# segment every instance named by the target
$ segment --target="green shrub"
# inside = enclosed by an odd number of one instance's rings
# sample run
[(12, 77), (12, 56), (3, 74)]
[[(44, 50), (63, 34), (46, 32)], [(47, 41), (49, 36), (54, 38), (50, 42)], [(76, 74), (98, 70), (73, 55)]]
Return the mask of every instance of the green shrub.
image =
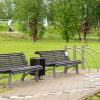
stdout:
[(0, 31), (8, 31), (8, 28), (6, 23), (0, 23)]

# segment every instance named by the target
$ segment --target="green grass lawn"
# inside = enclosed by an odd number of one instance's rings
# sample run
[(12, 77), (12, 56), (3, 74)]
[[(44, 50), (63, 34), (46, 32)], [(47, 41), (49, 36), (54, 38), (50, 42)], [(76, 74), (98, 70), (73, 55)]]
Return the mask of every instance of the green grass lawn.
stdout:
[(96, 94), (85, 99), (86, 100), (100, 100), (100, 92)]
[[(73, 47), (73, 45), (76, 45), (77, 47), (81, 47), (82, 44), (81, 41), (78, 41), (72, 40), (68, 43), (67, 43), (63, 40), (40, 40), (34, 43), (33, 44), (31, 40), (15, 40), (11, 39), (13, 40), (0, 40), (0, 53), (4, 53), (17, 52), (24, 52), (29, 62), (30, 57), (37, 56), (39, 55), (34, 54), (34, 51), (41, 50), (48, 50), (59, 49), (63, 49), (65, 44), (66, 45), (69, 47)], [(94, 41), (90, 40), (92, 41), (88, 41), (88, 47), (92, 48), (100, 53), (100, 42), (96, 41), (96, 40)], [(86, 56), (88, 60), (90, 65), (95, 68), (95, 64), (93, 60), (93, 58), (91, 58), (91, 56), (87, 53), (85, 53), (85, 57)], [(95, 58), (98, 63), (100, 59), (99, 60), (100, 56), (96, 55), (96, 54), (89, 50), (88, 50)], [(72, 50), (68, 49), (68, 52), (71, 59), (72, 59)], [(77, 51), (77, 55), (78, 59), (81, 59), (79, 54)], [(80, 51), (79, 49), (78, 51)]]
[[(76, 45), (77, 47), (81, 47), (82, 43), (81, 41), (77, 40), (72, 40), (68, 42), (70, 43), (66, 43), (64, 40), (58, 39), (46, 39), (38, 40), (37, 42), (33, 43), (31, 40), (31, 38), (29, 38), (21, 36), (22, 37), (18, 36), (16, 39), (16, 35), (14, 36), (10, 36), (4, 37), (6, 36), (0, 37), (0, 53), (8, 53), (19, 52), (23, 52), (25, 54), (28, 61), (28, 62), (30, 61), (30, 57), (36, 57), (39, 55), (34, 54), (35, 51), (40, 50), (47, 50), (62, 49), (64, 48), (64, 45), (67, 45), (67, 47), (73, 47), (73, 45)], [(98, 52), (100, 53), (100, 42), (96, 40), (88, 40), (88, 47), (92, 48)], [(96, 65), (93, 58), (91, 58), (91, 56), (89, 54), (85, 53), (85, 55), (88, 60), (89, 64), (91, 68), (96, 68)], [(95, 58), (97, 62), (98, 66), (99, 68), (100, 66), (100, 62), (99, 64), (100, 58), (100, 56), (96, 54), (89, 50), (88, 50)], [(69, 49), (68, 48), (68, 52), (71, 59), (72, 61), (73, 54), (72, 56), (73, 51)], [(81, 57), (79, 53), (77, 51), (77, 59), (81, 59)], [(15, 80), (19, 78), (19, 75), (15, 75), (14, 77), (14, 81)], [(87, 66), (86, 61), (85, 63), (85, 69)], [(62, 68), (58, 69), (61, 70), (62, 70)], [(78, 50), (79, 52), (81, 51), (79, 50)], [(82, 67), (80, 66), (79, 66), (80, 68)], [(30, 75), (29, 77), (31, 77)]]
[[(38, 40), (37, 42), (33, 43), (31, 40), (31, 38), (27, 38), (22, 39), (20, 38), (16, 39), (15, 37), (13, 38), (9, 36), (10, 37), (4, 38), (6, 37), (2, 38), (4, 39), (0, 38), (0, 53), (4, 53), (19, 52), (24, 52), (25, 56), (26, 55), (28, 62), (29, 62), (30, 57), (36, 57), (39, 55), (34, 54), (35, 51), (40, 50), (48, 50), (59, 49), (63, 49), (66, 44), (68, 48), (69, 47), (73, 47), (73, 45), (76, 45), (76, 47), (81, 47), (81, 45), (83, 45), (81, 41), (77, 40), (72, 40), (68, 43), (67, 44), (64, 40), (58, 39), (59, 40), (55, 39), (54, 40), (52, 39), (48, 39)], [(93, 52), (94, 51), (89, 50), (87, 50), (91, 53), (89, 54), (85, 52), (85, 58), (86, 56), (88, 63), (89, 61), (89, 65), (91, 68), (95, 68), (96, 66), (95, 61), (93, 60), (96, 60), (97, 64), (97, 67), (100, 67), (100, 62), (99, 64), (100, 58), (100, 56)], [(98, 52), (100, 53), (100, 42), (97, 40), (88, 40), (88, 47), (92, 48)], [(72, 61), (73, 58), (73, 54), (72, 56), (73, 51), (70, 49), (68, 49), (68, 50), (69, 55)], [(81, 59), (81, 57), (79, 53), (77, 51), (77, 58), (75, 59)], [(94, 57), (96, 58), (94, 59), (92, 58), (90, 54), (92, 54), (93, 58)], [(85, 67), (87, 67), (86, 60), (85, 62)], [(82, 50), (78, 49), (79, 52), (82, 52), (80, 51)], [(23, 36), (21, 37), (23, 38)]]

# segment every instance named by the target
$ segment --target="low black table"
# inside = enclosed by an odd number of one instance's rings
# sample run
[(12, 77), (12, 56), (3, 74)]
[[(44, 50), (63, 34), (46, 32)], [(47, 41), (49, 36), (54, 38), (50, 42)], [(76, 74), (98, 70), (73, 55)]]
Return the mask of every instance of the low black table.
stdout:
[[(43, 66), (43, 69), (39, 71), (38, 75), (39, 77), (45, 75), (45, 59), (36, 57), (32, 57), (31, 59), (30, 57), (30, 66), (39, 65)], [(33, 71), (32, 72), (31, 70), (30, 75), (35, 75)]]

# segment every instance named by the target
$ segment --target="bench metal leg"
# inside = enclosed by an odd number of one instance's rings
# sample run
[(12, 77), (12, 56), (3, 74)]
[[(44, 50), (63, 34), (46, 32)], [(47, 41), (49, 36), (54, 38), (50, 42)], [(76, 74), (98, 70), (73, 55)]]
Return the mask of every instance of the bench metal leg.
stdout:
[(24, 72), (22, 76), (21, 81), (24, 81), (25, 77), (29, 74), (29, 72), (27, 73)]
[(39, 70), (36, 70), (35, 75), (35, 80), (38, 81), (39, 80), (38, 71)]
[(9, 73), (8, 82), (10, 89), (12, 86), (12, 73)]
[(76, 73), (78, 74), (79, 73), (78, 68), (78, 64), (76, 64)]
[(55, 66), (53, 66), (53, 76), (55, 79), (56, 75)]
[(64, 73), (67, 73), (67, 66), (64, 66)]

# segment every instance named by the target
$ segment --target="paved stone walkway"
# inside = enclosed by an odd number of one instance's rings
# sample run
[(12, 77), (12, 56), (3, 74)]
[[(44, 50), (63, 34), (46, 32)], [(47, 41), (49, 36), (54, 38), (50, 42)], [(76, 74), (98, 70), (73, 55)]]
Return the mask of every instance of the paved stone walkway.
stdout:
[(77, 74), (73, 71), (66, 74), (60, 73), (57, 74), (56, 78), (53, 78), (52, 75), (44, 76), (42, 80), (39, 80), (39, 82), (37, 82), (33, 80), (27, 80), (24, 82), (20, 82), (20, 83), (15, 85), (12, 90), (5, 92), (0, 94), (0, 100), (83, 100), (85, 97), (90, 95), (98, 91), (100, 91), (100, 73), (95, 70), (92, 70), (89, 74), (87, 70), (84, 71), (80, 70), (80, 74)]

